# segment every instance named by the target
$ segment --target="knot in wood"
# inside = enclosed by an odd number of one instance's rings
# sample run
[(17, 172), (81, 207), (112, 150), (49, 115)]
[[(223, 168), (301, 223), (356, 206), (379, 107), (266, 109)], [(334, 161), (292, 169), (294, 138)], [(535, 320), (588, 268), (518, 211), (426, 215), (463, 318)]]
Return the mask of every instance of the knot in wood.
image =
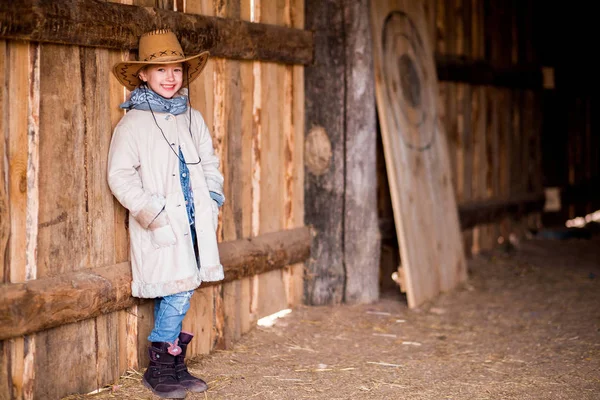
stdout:
[(309, 131), (305, 141), (305, 163), (309, 171), (313, 174), (318, 176), (324, 174), (329, 167), (332, 155), (331, 143), (327, 134), (324, 128), (320, 126), (315, 126)]

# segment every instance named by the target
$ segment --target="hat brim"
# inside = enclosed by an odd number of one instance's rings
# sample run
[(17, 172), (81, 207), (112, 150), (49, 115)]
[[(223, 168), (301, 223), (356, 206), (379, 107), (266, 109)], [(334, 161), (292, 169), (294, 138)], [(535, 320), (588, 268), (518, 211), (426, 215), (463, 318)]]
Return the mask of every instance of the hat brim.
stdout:
[(117, 80), (130, 91), (134, 90), (141, 82), (138, 76), (139, 71), (146, 65), (155, 65), (160, 64), (164, 65), (176, 63), (183, 63), (187, 64), (187, 72), (184, 74), (182, 86), (186, 86), (197, 78), (205, 67), (209, 57), (209, 51), (204, 51), (197, 55), (181, 59), (165, 61), (127, 61), (116, 63), (113, 67), (112, 71)]

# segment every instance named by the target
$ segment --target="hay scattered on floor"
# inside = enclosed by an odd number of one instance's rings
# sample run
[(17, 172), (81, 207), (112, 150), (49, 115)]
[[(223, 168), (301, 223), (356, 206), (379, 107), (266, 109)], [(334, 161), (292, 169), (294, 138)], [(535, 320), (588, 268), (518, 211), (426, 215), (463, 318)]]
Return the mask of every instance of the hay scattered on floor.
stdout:
[[(374, 304), (331, 307), (300, 307), (268, 328), (258, 327), (248, 334), (232, 349), (197, 358), (189, 364), (190, 372), (206, 379), (210, 385), (207, 393), (187, 395), (187, 399), (391, 399), (578, 399), (600, 399), (600, 240), (529, 241), (509, 253), (500, 250), (469, 260), (469, 282), (417, 309), (409, 310), (403, 297), (397, 292)], [(130, 371), (118, 381), (96, 394), (67, 397), (63, 400), (96, 399), (156, 399), (140, 382), (140, 372)]]

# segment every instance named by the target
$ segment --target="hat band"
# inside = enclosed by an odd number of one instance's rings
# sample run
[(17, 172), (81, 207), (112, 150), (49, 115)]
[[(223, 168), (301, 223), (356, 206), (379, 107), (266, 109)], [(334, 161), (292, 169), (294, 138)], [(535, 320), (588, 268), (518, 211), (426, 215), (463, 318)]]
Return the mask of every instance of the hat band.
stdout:
[(176, 50), (166, 50), (162, 51), (159, 51), (148, 55), (141, 60), (144, 61), (159, 61), (157, 62), (169, 61), (180, 60), (185, 58), (183, 53)]

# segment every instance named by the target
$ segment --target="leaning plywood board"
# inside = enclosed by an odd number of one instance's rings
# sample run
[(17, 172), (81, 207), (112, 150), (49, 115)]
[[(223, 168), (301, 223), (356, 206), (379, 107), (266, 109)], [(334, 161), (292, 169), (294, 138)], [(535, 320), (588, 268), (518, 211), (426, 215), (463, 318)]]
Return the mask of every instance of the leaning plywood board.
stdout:
[(439, 119), (437, 76), (422, 3), (414, 0), (381, 1), (371, 0), (371, 20), (373, 36), (377, 104), (395, 221), (402, 263), (401, 276), (409, 307), (415, 307), (445, 291), (451, 290), (466, 279), (466, 266), (454, 192), (445, 133)]

